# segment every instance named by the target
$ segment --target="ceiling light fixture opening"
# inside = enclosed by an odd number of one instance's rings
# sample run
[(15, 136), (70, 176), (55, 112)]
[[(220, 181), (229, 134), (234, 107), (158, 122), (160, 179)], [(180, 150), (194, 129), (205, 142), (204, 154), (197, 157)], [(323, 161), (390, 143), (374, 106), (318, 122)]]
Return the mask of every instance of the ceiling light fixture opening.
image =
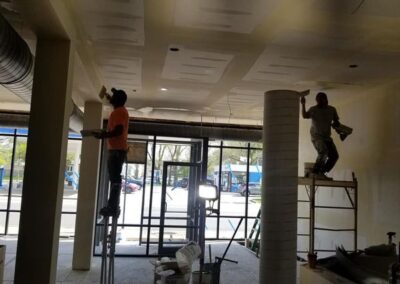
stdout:
[(160, 88), (161, 91), (168, 91), (168, 89), (166, 88)]
[(349, 68), (356, 68), (359, 66), (356, 64), (351, 64), (350, 63)]

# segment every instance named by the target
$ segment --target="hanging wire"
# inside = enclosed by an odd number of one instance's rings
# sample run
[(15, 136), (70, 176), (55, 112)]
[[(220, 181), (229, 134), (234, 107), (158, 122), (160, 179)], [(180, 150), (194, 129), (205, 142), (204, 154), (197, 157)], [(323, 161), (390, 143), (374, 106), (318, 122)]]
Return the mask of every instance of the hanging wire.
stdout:
[(228, 123), (230, 123), (230, 120), (232, 115), (232, 111), (230, 103), (230, 95), (228, 92), (227, 97), (227, 103), (229, 111), (229, 114)]
[(201, 123), (200, 130), (200, 137), (203, 137), (203, 116), (204, 115), (200, 114)]
[(366, 0), (361, 0), (357, 7), (351, 12), (352, 15), (356, 13), (361, 7), (364, 3), (365, 1)]

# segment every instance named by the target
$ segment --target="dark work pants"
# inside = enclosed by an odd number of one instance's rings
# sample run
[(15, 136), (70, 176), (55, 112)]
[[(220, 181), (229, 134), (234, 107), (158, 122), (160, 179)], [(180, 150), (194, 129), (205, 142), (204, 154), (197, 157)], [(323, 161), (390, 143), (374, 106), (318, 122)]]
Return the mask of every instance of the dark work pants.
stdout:
[(317, 139), (319, 140), (314, 140), (312, 141), (314, 146), (318, 153), (318, 154), (314, 167), (313, 172), (318, 174), (319, 173), (323, 173), (321, 174), (328, 172), (333, 168), (337, 161), (339, 157), (336, 147), (332, 140), (333, 139), (325, 140), (320, 139), (322, 140)]
[(121, 175), (122, 167), (126, 157), (126, 151), (120, 150), (109, 150), (108, 161), (107, 165), (108, 167), (109, 178), (111, 183), (110, 190), (110, 195), (107, 206), (112, 208), (117, 209), (119, 205), (120, 194), (121, 190)]

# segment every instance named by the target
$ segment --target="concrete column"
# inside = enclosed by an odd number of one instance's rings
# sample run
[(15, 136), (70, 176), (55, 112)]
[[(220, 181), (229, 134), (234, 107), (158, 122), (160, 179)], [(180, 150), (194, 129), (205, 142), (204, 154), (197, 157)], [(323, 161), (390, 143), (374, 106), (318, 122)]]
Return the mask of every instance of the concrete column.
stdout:
[(264, 106), (263, 147), (263, 189), (262, 193), (261, 236), (260, 283), (278, 283), (282, 284), (289, 283), (296, 283), (296, 258), (297, 236), (297, 192), (299, 125), (299, 92), (284, 90), (273, 90), (265, 93)]
[[(97, 195), (97, 188), (99, 171), (100, 155), (100, 149), (101, 145), (100, 140), (91, 137), (87, 137), (82, 140), (80, 175), (75, 232), (73, 259), (73, 269), (80, 270), (89, 270), (91, 266), (91, 262), (95, 221), (96, 217), (95, 215)], [(102, 104), (98, 102), (85, 102), (85, 108), (83, 129), (98, 129), (102, 127)]]
[(72, 49), (68, 40), (38, 40), (36, 54), (27, 146), (20, 220), (15, 273), (15, 283), (55, 283), (56, 275), (62, 200), (68, 132), (69, 113), (72, 109), (71, 92)]

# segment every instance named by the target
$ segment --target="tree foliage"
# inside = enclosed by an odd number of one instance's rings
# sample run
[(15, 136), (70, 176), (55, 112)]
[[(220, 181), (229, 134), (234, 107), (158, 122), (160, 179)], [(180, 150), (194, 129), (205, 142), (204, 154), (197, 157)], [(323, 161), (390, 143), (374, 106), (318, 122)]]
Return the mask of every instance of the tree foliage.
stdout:
[(9, 166), (11, 162), (12, 154), (13, 141), (12, 138), (6, 137), (1, 137), (0, 140), (0, 166)]

